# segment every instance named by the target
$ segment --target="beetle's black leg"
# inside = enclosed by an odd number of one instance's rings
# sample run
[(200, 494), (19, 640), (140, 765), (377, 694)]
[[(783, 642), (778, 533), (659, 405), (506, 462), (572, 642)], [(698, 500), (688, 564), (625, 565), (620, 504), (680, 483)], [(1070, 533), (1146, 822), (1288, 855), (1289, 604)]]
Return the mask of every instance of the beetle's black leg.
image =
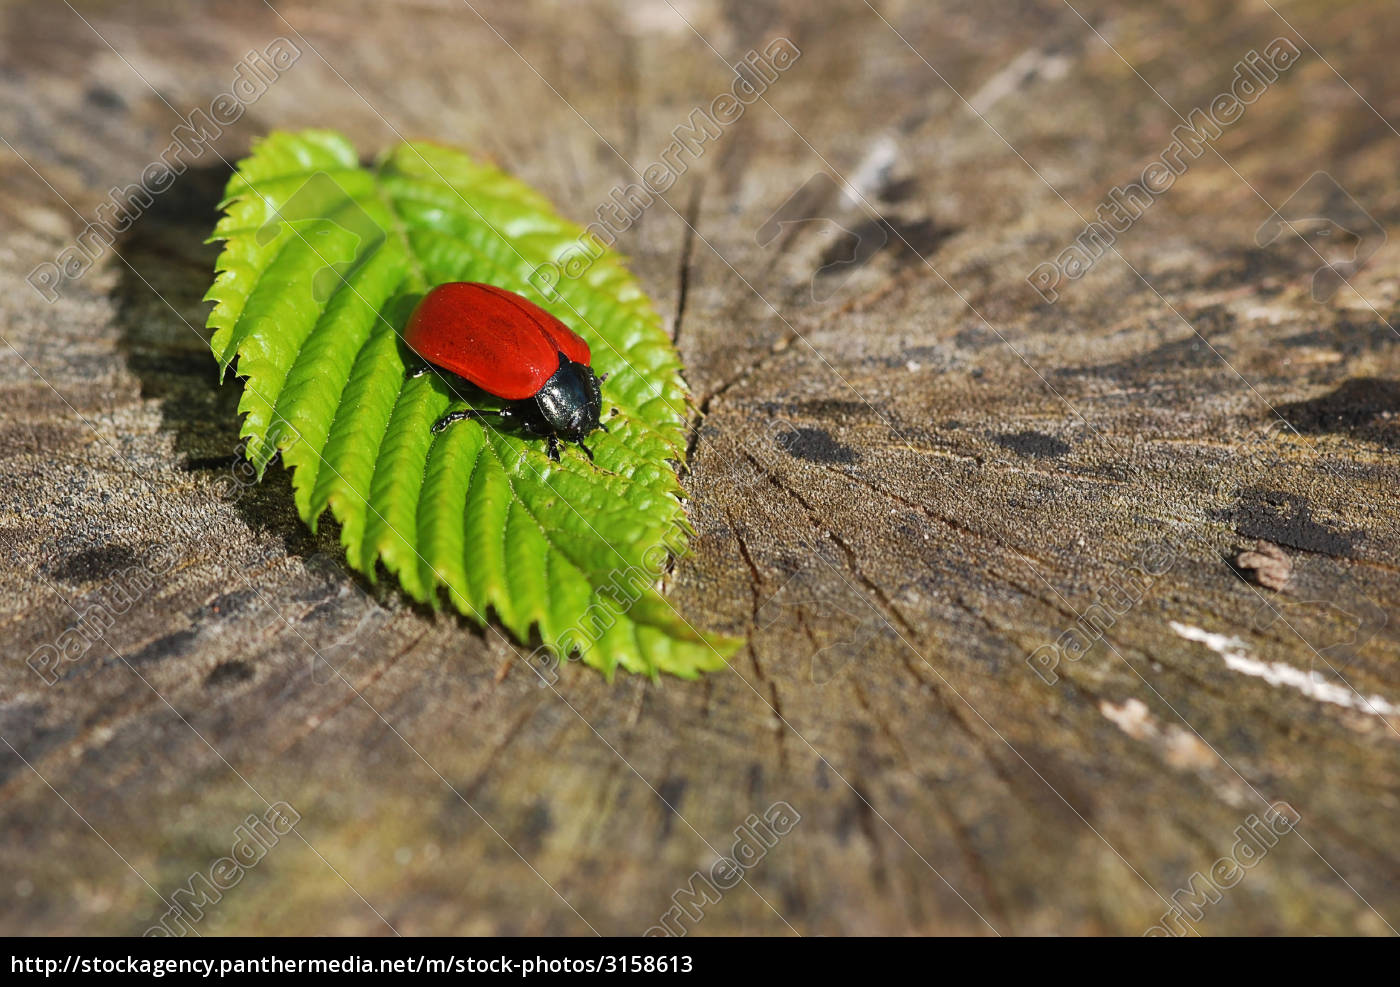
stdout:
[(453, 424), (459, 421), (474, 417), (472, 411), (456, 411), (443, 416), (434, 423), (431, 429), (433, 433), (440, 433)]
[(548, 458), (556, 463), (560, 461), (559, 441), (557, 435), (550, 433), (547, 438), (547, 450)]
[(504, 420), (504, 413), (497, 411), (483, 411), (475, 409), (463, 409), (449, 413), (438, 420), (432, 427), (433, 433), (439, 433), (457, 422), (468, 419), (482, 419), (486, 416), (495, 416)]
[(508, 406), (498, 411), (492, 412), (483, 412), (486, 414), (492, 414), (496, 415), (501, 425), (507, 428), (519, 428), (523, 427), (520, 413), (517, 408)]
[(417, 363), (406, 366), (405, 375), (406, 379), (415, 379), (430, 373), (435, 369), (429, 364), (425, 363)]
[(581, 450), (586, 454), (591, 464), (594, 460), (594, 453), (580, 440), (576, 440), (576, 443)]

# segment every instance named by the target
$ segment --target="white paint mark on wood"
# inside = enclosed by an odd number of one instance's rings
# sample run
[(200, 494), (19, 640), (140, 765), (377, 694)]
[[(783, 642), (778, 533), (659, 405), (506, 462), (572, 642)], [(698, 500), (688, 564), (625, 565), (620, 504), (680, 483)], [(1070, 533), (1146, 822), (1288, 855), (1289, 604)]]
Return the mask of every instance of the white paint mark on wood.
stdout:
[(1366, 697), (1345, 683), (1331, 681), (1315, 671), (1306, 671), (1281, 662), (1270, 662), (1249, 656), (1244, 642), (1235, 637), (1209, 632), (1193, 626), (1171, 621), (1171, 628), (1183, 638), (1204, 644), (1221, 656), (1231, 670), (1262, 679), (1271, 685), (1289, 687), (1312, 699), (1382, 717), (1400, 714), (1400, 707), (1377, 695)]

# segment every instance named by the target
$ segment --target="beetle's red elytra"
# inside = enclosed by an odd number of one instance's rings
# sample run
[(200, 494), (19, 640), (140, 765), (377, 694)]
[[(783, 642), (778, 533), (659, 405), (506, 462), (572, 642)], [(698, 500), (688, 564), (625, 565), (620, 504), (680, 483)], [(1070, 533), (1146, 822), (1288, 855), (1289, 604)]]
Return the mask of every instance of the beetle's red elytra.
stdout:
[(591, 460), (592, 454), (581, 440), (601, 425), (601, 382), (591, 368), (591, 352), (586, 342), (557, 318), (524, 297), (499, 286), (456, 281), (436, 286), (423, 297), (410, 317), (403, 337), (411, 350), (429, 365), (409, 370), (412, 377), (434, 369), (459, 376), (488, 393), (512, 403), (500, 411), (465, 409), (451, 412), (433, 425), (434, 432), (467, 418), (495, 417), (504, 425), (547, 438), (550, 458), (559, 460), (558, 442), (562, 438), (577, 443)]

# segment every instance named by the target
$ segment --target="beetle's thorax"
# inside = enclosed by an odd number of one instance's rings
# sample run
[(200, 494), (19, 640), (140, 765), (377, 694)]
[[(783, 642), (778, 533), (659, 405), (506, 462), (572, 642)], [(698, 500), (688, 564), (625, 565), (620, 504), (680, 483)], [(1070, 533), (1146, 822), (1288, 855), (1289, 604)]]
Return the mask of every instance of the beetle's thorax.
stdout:
[(559, 367), (533, 398), (540, 415), (553, 432), (564, 438), (577, 441), (599, 427), (601, 409), (601, 387), (590, 366), (571, 361), (561, 353)]

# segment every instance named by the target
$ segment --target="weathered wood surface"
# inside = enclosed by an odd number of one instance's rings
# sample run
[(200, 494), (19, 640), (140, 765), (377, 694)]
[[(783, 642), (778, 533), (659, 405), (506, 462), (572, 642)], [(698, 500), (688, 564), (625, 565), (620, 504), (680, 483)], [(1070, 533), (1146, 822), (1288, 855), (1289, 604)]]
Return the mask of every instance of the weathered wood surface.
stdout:
[[(1192, 925), (1202, 933), (1390, 933), (1400, 926), (1400, 618), (1400, 515), (1394, 510), (1400, 437), (1400, 251), (1388, 243), (1324, 303), (1308, 291), (1326, 239), (1255, 242), (1255, 230), (1316, 171), (1325, 171), (1383, 226), (1399, 221), (1400, 85), (1393, 70), (1400, 18), (1391, 2), (1297, 3), (901, 2), (858, 3), (287, 3), (219, 3), (174, 16), (158, 4), (85, 4), (19, 3), (5, 8), (0, 100), (2, 514), (0, 929), (8, 933), (139, 933), (160, 920), (173, 893), (229, 852), (244, 818), (284, 799), (302, 820), (196, 923), (199, 933), (643, 933), (734, 839), (745, 818), (783, 800), (802, 820), (691, 928), (697, 933), (1140, 933), (1159, 921), (1175, 892), (1235, 849), (1237, 827), (1284, 799), (1302, 820)], [(233, 497), (237, 387), (218, 387), (201, 328), (214, 247), (203, 245), (230, 162), (267, 129), (336, 126), (369, 152), (404, 136), (437, 138), (485, 151), (582, 219), (665, 149), (675, 128), (729, 85), (728, 59), (783, 35), (802, 57), (619, 241), (677, 334), (702, 416), (689, 481), (699, 539), (674, 571), (673, 600), (695, 622), (752, 635), (732, 669), (698, 682), (617, 680), (570, 666), (549, 690), (514, 659), (519, 643), (366, 588), (340, 565), (334, 529), (313, 537), (296, 518), (284, 472)], [(47, 305), (22, 279), (72, 241), (113, 187), (136, 181), (184, 114), (227, 90), (240, 57), (282, 35), (304, 54), (124, 235), (118, 249)], [(1283, 36), (1303, 53), (1084, 278), (1047, 305), (1023, 279), (1076, 237), (1097, 203), (1163, 153), (1178, 118), (1230, 87), (1236, 62)], [(852, 245), (831, 223), (793, 224), (765, 248), (755, 234), (798, 187), (828, 172), (855, 182), (866, 204), (813, 196), (812, 214), (887, 242), (848, 277), (812, 274)], [(49, 686), (25, 659), (123, 588), (138, 599)], [(1026, 662), (1106, 597), (1125, 611), (1048, 685)], [(172, 562), (148, 591), (129, 584), (160, 545)]]

